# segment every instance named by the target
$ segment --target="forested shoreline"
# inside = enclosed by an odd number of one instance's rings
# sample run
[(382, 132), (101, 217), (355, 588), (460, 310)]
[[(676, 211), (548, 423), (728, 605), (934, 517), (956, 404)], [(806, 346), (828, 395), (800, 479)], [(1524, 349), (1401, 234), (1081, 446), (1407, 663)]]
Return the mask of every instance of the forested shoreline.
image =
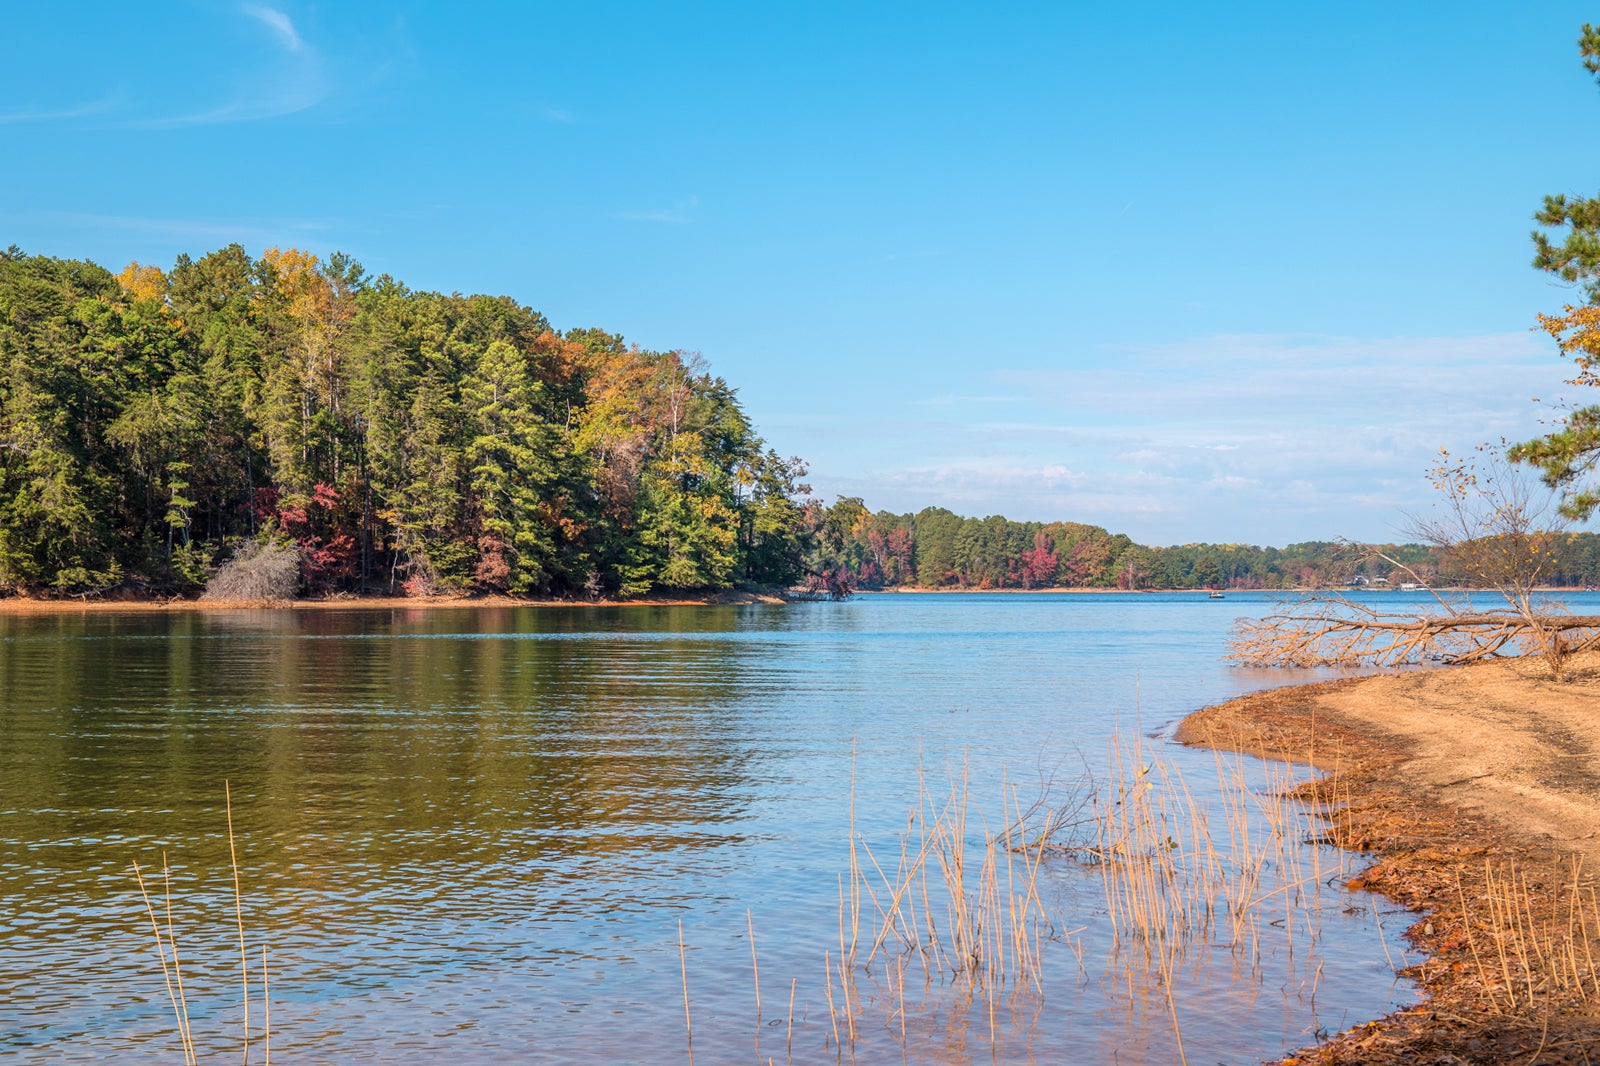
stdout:
[[(768, 449), (740, 407), (735, 390), (692, 354), (643, 350), (600, 328), (557, 330), (540, 314), (509, 297), (418, 292), (388, 276), (370, 278), (350, 257), (271, 249), (254, 259), (236, 244), (164, 269), (132, 263), (118, 274), (91, 262), (0, 252), (0, 595), (187, 594), (206, 588), (221, 564), (268, 545), (288, 551), (295, 594), (474, 595), (631, 598), (661, 592), (810, 587), (839, 593), (853, 588), (1305, 588), (1387, 579), (1400, 562), (1428, 584), (1461, 584), (1446, 552), (1423, 545), (1383, 545), (1382, 553), (1330, 540), (1269, 549), (1236, 543), (1149, 547), (1093, 524), (963, 517), (940, 507), (905, 515), (870, 511), (861, 499), (810, 500), (803, 463)], [(1582, 532), (1557, 539), (1550, 585), (1600, 585), (1600, 537)]]
[[(861, 499), (843, 498), (817, 516), (817, 565), (854, 588), (1017, 589), (1051, 588), (1188, 589), (1299, 589), (1422, 582), (1436, 587), (1463, 587), (1475, 584), (1449, 549), (1426, 544), (1365, 545), (1342, 541), (1305, 542), (1279, 548), (1240, 544), (1190, 544), (1162, 547), (1142, 545), (1098, 526), (1074, 522), (1018, 522), (999, 517), (965, 518), (943, 508), (928, 508), (911, 515), (869, 511)], [(1553, 587), (1600, 586), (1600, 534), (1572, 533), (1552, 538), (1543, 583)]]
[(14, 247), (0, 255), (0, 591), (87, 595), (113, 589), (175, 592), (199, 588), (239, 545), (268, 541), (295, 548), (303, 593), (640, 595), (657, 588), (692, 589), (787, 585), (799, 580), (804, 562), (803, 467), (764, 447), (727, 384), (685, 353), (644, 351), (598, 328), (557, 333), (543, 316), (507, 297), (419, 292), (388, 276), (372, 279), (348, 256), (270, 249), (256, 260), (236, 244), (165, 270), (134, 263), (117, 275), (91, 262), (25, 255)]

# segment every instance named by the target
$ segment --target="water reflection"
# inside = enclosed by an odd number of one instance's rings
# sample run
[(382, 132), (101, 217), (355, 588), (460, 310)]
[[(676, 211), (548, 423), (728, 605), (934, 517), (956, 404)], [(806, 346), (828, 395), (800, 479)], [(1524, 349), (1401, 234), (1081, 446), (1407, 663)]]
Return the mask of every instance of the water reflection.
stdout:
[[(795, 1033), (795, 1061), (816, 1061), (831, 1036), (823, 953), (833, 944), (854, 783), (857, 831), (880, 840), (898, 833), (925, 774), (971, 764), (975, 793), (1101, 749), (1116, 726), (1147, 729), (1260, 681), (1218, 665), (1221, 636), (1238, 609), (1160, 597), (876, 597), (842, 605), (584, 610), (242, 612), (0, 617), (0, 889), (10, 905), (0, 920), (0, 1049), (32, 1062), (170, 1057), (172, 1022), (129, 864), (169, 861), (195, 1034), (204, 1051), (236, 1046), (238, 989), (221, 793), (231, 780), (251, 942), (271, 948), (276, 1052), (299, 1061), (391, 1061), (449, 1054), (470, 1063), (538, 1053), (544, 1059), (677, 1058), (683, 1029), (678, 923), (683, 922), (698, 1062), (747, 1061), (758, 1030), (764, 1054), (783, 1056), (772, 1027)], [(987, 1019), (930, 985), (920, 1007), (874, 1020), (857, 1046), (858, 1059), (1056, 1061), (1067, 1036), (1091, 1058), (1167, 1061), (1171, 1023), (1125, 980), (1109, 978), (1059, 944), (1043, 999), (1007, 1003), (996, 1050)], [(1225, 981), (1213, 962), (1184, 982), (1200, 1044), (1212, 1005), (1249, 1016), (1252, 1044), (1233, 1026), (1210, 1036), (1232, 1058), (1261, 1057), (1302, 1042), (1313, 1017), (1301, 996)], [(1383, 1012), (1395, 994), (1371, 925), (1345, 919), (1349, 966), (1317, 995), (1359, 1017)], [(1047, 878), (1064, 929), (1096, 918), (1098, 880), (1062, 863)], [(757, 1029), (748, 930), (759, 945), (766, 1015)]]

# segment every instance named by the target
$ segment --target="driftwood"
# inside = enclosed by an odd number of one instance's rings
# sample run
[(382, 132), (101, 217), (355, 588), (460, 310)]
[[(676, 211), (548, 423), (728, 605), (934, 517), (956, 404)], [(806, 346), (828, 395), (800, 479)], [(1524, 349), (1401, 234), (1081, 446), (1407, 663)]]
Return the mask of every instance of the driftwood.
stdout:
[(1512, 610), (1452, 610), (1444, 603), (1439, 614), (1383, 612), (1341, 597), (1314, 598), (1258, 619), (1242, 619), (1235, 628), (1228, 659), (1238, 665), (1262, 667), (1285, 666), (1397, 666), (1426, 662), (1465, 663), (1498, 656), (1543, 655), (1559, 677), (1561, 661), (1571, 654), (1600, 646), (1600, 616), (1580, 616), (1553, 611), (1523, 613)]

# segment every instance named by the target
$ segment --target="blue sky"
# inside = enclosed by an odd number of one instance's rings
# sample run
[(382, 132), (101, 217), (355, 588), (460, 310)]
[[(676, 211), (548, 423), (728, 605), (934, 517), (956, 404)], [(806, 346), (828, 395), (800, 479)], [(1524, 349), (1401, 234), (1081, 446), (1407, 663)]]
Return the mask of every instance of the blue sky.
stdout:
[(771, 445), (809, 460), (817, 493), (861, 495), (871, 507), (1092, 521), (1149, 543), (1384, 538), (1428, 502), (1424, 471), (1437, 450), (1536, 434), (1569, 388), (1551, 342), (1528, 328), (1573, 295), (1528, 267), (1530, 216), (1545, 193), (1600, 189), (1600, 90), (1578, 64), (1574, 41), (1589, 12), (1578, 4), (1254, 4), (772, 5), (182, 3), (16, 6), (0, 50), (0, 240), (34, 253), (163, 264), (228, 243), (343, 251), (418, 288), (509, 293), (564, 327), (601, 325), (649, 348), (699, 350), (735, 387)]

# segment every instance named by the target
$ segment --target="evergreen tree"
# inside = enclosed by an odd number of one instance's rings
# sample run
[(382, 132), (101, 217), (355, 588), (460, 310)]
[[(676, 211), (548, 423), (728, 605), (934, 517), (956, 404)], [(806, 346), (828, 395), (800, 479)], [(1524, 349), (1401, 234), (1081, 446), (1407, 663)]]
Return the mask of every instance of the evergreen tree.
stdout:
[(484, 587), (524, 594), (549, 587), (557, 566), (552, 497), (562, 463), (563, 443), (539, 412), (541, 387), (531, 378), (527, 356), (502, 340), (491, 341), (462, 385), (462, 409), (469, 436), (465, 458), (481, 531), (477, 540), (481, 555), (474, 577)]
[[(1573, 359), (1579, 370), (1571, 384), (1600, 385), (1600, 197), (1547, 196), (1535, 219), (1543, 226), (1566, 227), (1566, 234), (1559, 243), (1543, 231), (1533, 231), (1534, 266), (1581, 287), (1589, 300), (1581, 305), (1568, 305), (1560, 315), (1540, 315), (1541, 326), (1555, 338), (1563, 354)], [(1587, 519), (1600, 504), (1600, 490), (1585, 481), (1600, 460), (1600, 405), (1584, 405), (1568, 413), (1557, 430), (1545, 436), (1512, 447), (1510, 458), (1539, 467), (1546, 483), (1564, 491), (1563, 511), (1572, 518)], [(1584, 66), (1591, 74), (1600, 74), (1600, 31), (1585, 22), (1578, 43)]]

